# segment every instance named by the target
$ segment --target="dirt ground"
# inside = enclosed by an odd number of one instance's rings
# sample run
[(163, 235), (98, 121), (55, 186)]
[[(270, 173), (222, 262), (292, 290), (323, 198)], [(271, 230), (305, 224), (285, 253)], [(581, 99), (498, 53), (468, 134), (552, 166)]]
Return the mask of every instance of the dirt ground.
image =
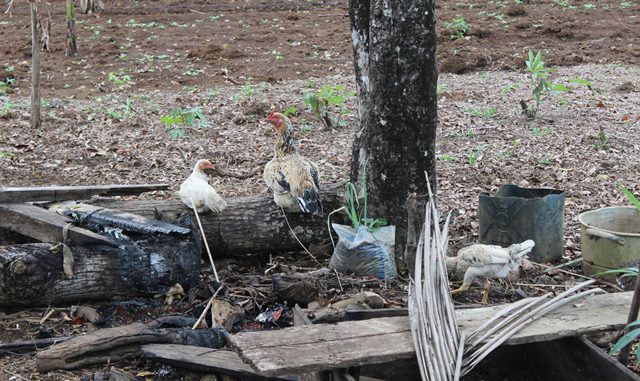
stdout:
[[(64, 58), (64, 13), (60, 2), (40, 5), (44, 15), (49, 9), (52, 20), (51, 49), (43, 54), (43, 129), (29, 130), (30, 44), (27, 7), (19, 1), (12, 18), (0, 15), (0, 80), (8, 84), (0, 88), (0, 186), (132, 183), (168, 183), (175, 191), (198, 158), (209, 158), (219, 167), (238, 173), (257, 173), (245, 179), (221, 176), (211, 179), (221, 195), (227, 197), (265, 192), (259, 170), (272, 155), (272, 130), (263, 118), (268, 110), (297, 109), (292, 117), (302, 153), (319, 163), (323, 183), (334, 183), (347, 179), (356, 121), (353, 74), (347, 2), (251, 0), (241, 1), (115, 1), (105, 1), (107, 8), (99, 17), (78, 14), (79, 56)], [(477, 201), (479, 192), (494, 192), (505, 183), (566, 190), (564, 262), (581, 255), (578, 214), (584, 211), (628, 203), (615, 186), (623, 183), (636, 193), (640, 192), (639, 138), (636, 132), (640, 124), (640, 4), (636, 1), (550, 1), (478, 3), (446, 0), (437, 5), (439, 70), (438, 196), (442, 213), (452, 212), (451, 252), (478, 239)], [(82, 333), (96, 328), (67, 321), (62, 313), (69, 306), (63, 306), (45, 325), (38, 324), (46, 308), (0, 314), (0, 342), (38, 337), (44, 327), (57, 335)], [(532, 88), (523, 64), (529, 50), (541, 51), (546, 65), (559, 68), (549, 78), (567, 86), (571, 91), (546, 94), (536, 120), (524, 118), (518, 101), (532, 102)], [(345, 125), (331, 130), (323, 128), (302, 102), (303, 94), (325, 87), (345, 86)], [(6, 356), (0, 360), (0, 379), (65, 380), (91, 375), (108, 367), (69, 372), (35, 373), (34, 354)], [(171, 140), (160, 118), (176, 107), (200, 107), (210, 127), (186, 127), (184, 139)], [(534, 295), (575, 282), (578, 277), (569, 273), (541, 274), (537, 269), (514, 286), (526, 295)], [(156, 372), (154, 379), (196, 379), (200, 376), (148, 363), (120, 363), (115, 365), (134, 374), (146, 369)], [(455, 40), (446, 25), (461, 17), (469, 27), (467, 35)], [(512, 288), (496, 286), (490, 302), (508, 301), (518, 297)], [(128, 308), (119, 308), (112, 326), (142, 319)], [(479, 288), (456, 300), (465, 304), (479, 301)], [(149, 304), (147, 317), (165, 313), (171, 308)], [(154, 192), (143, 197), (174, 198), (173, 192)], [(579, 275), (580, 264), (564, 268)], [(371, 288), (392, 300), (383, 287)], [(249, 270), (263, 273), (266, 263)]]

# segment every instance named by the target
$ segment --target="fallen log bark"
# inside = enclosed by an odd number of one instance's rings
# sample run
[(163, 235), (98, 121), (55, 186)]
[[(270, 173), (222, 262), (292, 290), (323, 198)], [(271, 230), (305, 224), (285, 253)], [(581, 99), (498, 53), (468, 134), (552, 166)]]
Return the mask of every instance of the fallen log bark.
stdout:
[[(202, 224), (214, 257), (239, 255), (248, 253), (259, 254), (301, 251), (302, 249), (287, 225), (282, 210), (275, 205), (271, 193), (245, 197), (240, 197), (227, 199), (229, 206), (220, 214), (205, 213), (201, 215)], [(325, 214), (313, 216), (297, 213), (287, 213), (286, 217), (296, 235), (305, 246), (317, 245), (329, 240), (326, 214), (342, 206), (343, 202), (339, 192), (343, 185), (331, 185), (321, 193)], [(143, 201), (127, 201), (104, 199), (95, 201), (92, 204), (102, 206), (112, 209), (128, 212), (152, 218), (159, 215), (166, 221), (172, 222), (185, 214), (193, 213), (178, 200), (164, 201), (155, 200)], [(331, 219), (339, 223), (340, 217), (336, 214)]]
[(159, 319), (146, 324), (136, 323), (125, 326), (103, 329), (84, 336), (77, 336), (62, 343), (40, 352), (36, 356), (36, 365), (39, 372), (55, 369), (71, 369), (91, 365), (119, 361), (125, 359), (138, 357), (142, 354), (140, 345), (155, 343), (166, 343), (192, 345), (209, 348), (220, 348), (226, 345), (227, 340), (224, 331), (219, 329), (199, 330), (193, 330), (189, 328), (164, 328), (167, 321), (171, 322), (171, 319)]
[(81, 246), (71, 247), (73, 255), (73, 275), (69, 280), (63, 269), (63, 255), (52, 252), (54, 245), (48, 243), (0, 246), (0, 308), (71, 303), (87, 300), (109, 299), (121, 296), (149, 296), (164, 292), (173, 284), (179, 283), (186, 289), (198, 283), (198, 273), (201, 255), (190, 236), (180, 237), (161, 235), (145, 235), (135, 240), (121, 242), (120, 248), (104, 245)]

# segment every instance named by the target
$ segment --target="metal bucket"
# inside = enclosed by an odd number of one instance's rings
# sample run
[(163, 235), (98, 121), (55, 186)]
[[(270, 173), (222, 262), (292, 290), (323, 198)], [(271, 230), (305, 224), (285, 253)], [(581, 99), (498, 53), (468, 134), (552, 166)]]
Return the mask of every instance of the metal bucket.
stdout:
[(593, 211), (589, 211), (579, 215), (579, 221), (581, 225), (581, 238), (583, 262), (583, 271), (586, 275), (590, 275), (613, 269), (629, 266), (640, 259), (640, 212), (633, 206), (625, 207), (616, 206), (603, 208)]
[(487, 193), (480, 193), (479, 200), (480, 243), (492, 244), (505, 246), (531, 239), (535, 241), (535, 247), (529, 255), (530, 259), (536, 262), (552, 262), (560, 260), (564, 252), (564, 208), (565, 194), (562, 190), (539, 188), (521, 188), (515, 185), (508, 184), (501, 187), (495, 196), (491, 196)]

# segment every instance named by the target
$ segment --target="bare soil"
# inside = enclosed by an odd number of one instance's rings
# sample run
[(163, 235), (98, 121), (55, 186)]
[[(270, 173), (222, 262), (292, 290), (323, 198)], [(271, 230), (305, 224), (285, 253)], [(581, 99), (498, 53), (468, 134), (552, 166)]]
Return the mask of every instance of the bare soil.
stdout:
[[(111, 1), (99, 17), (78, 14), (79, 56), (64, 58), (64, 14), (61, 2), (40, 5), (43, 15), (49, 11), (53, 20), (51, 51), (43, 54), (44, 127), (37, 132), (29, 129), (30, 44), (27, 7), (19, 1), (12, 17), (0, 16), (0, 80), (16, 79), (0, 90), (0, 186), (168, 182), (175, 191), (198, 158), (208, 158), (227, 171), (256, 174), (247, 178), (213, 177), (212, 182), (224, 197), (265, 192), (259, 170), (272, 155), (272, 130), (263, 118), (269, 109), (285, 110), (294, 105), (299, 113), (292, 117), (302, 153), (319, 163), (323, 184), (347, 180), (356, 121), (356, 98), (347, 94), (345, 125), (327, 131), (302, 103), (302, 94), (327, 86), (344, 85), (347, 93), (354, 90), (347, 2), (251, 0), (241, 1)], [(616, 186), (623, 183), (637, 194), (640, 190), (639, 139), (636, 131), (640, 124), (640, 4), (636, 1), (556, 1), (471, 3), (446, 0), (437, 4), (439, 66), (438, 195), (443, 213), (452, 212), (451, 252), (478, 239), (477, 201), (479, 192), (494, 192), (504, 184), (561, 189), (567, 192), (565, 219), (565, 261), (581, 255), (577, 214), (605, 206), (629, 204)], [(61, 307), (45, 324), (39, 324), (45, 308), (0, 314), (0, 342), (38, 337), (44, 328), (56, 335), (76, 334), (95, 329), (92, 325), (65, 320), (69, 305)], [(545, 95), (538, 117), (531, 121), (521, 114), (520, 99), (532, 104), (532, 87), (523, 67), (528, 50), (541, 50), (546, 65), (559, 68), (549, 79), (567, 85), (572, 91)], [(490, 299), (496, 303), (558, 289), (579, 280), (580, 265), (564, 268), (573, 273), (542, 274), (539, 268), (528, 270), (525, 277), (513, 285), (496, 285)], [(42, 374), (35, 372), (33, 354), (7, 356), (0, 360), (0, 378), (22, 377), (33, 380), (63, 380), (108, 371), (108, 367)], [(176, 107), (201, 107), (211, 127), (187, 127), (185, 139), (171, 140), (160, 118)], [(194, 307), (184, 300), (177, 305), (165, 308), (147, 300), (147, 307), (101, 308), (114, 326), (167, 313), (189, 311)], [(198, 375), (146, 363), (114, 364), (135, 374), (144, 369), (155, 371), (154, 379), (199, 379)], [(232, 263), (224, 275), (230, 281), (249, 273), (262, 273), (268, 265), (261, 263), (251, 267)], [(470, 28), (466, 37), (454, 40), (444, 24), (462, 16)], [(388, 298), (390, 304), (403, 303), (402, 298), (382, 286), (370, 288)], [(479, 287), (457, 299), (462, 304), (476, 303), (480, 298)], [(155, 192), (142, 197), (174, 198), (173, 192)], [(249, 280), (233, 284), (238, 294), (252, 285)], [(589, 80), (590, 87), (576, 83), (575, 79)]]

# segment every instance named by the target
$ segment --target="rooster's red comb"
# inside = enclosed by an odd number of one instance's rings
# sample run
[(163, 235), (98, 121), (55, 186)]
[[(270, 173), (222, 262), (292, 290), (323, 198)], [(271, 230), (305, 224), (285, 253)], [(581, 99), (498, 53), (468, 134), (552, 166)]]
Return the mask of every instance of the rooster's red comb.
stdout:
[(274, 117), (275, 113), (274, 111), (270, 111), (267, 117), (268, 119), (272, 119)]

